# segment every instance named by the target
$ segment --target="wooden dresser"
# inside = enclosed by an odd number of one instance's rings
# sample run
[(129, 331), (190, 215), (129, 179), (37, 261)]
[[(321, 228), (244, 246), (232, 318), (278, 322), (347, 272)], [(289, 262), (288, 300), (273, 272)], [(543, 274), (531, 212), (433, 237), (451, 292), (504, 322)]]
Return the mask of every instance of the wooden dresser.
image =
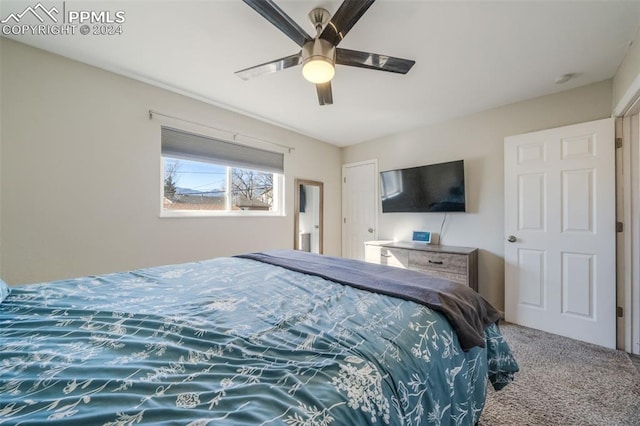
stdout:
[(365, 245), (365, 261), (375, 263), (415, 270), (435, 276), (444, 278), (467, 285), (477, 291), (478, 287), (477, 256), (477, 248), (425, 244), (421, 243), (384, 241), (367, 241)]

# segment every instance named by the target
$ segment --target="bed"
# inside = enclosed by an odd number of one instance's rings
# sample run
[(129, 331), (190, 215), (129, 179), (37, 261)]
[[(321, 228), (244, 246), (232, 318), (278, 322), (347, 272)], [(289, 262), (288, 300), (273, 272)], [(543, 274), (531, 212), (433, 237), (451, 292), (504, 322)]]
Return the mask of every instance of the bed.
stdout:
[[(518, 366), (496, 324), (496, 311), (486, 301), (466, 287), (420, 273), (344, 259), (291, 251), (273, 251), (97, 276), (15, 287), (0, 305), (0, 424), (41, 424), (45, 422), (91, 425), (169, 424), (200, 425), (324, 425), (399, 424), (470, 425), (479, 421), (489, 383), (499, 390), (511, 381)], [(446, 293), (450, 287), (463, 295)], [(433, 290), (423, 290), (429, 282)]]

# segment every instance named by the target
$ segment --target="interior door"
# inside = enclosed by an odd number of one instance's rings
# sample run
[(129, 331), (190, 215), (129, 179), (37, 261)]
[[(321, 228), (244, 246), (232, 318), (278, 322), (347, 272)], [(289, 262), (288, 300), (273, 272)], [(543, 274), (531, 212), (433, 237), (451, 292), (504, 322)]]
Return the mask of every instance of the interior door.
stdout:
[[(311, 252), (316, 253), (322, 253), (319, 246), (320, 236), (320, 210), (318, 207), (314, 207), (311, 213), (312, 215), (311, 220), (312, 224), (311, 233)], [(315, 206), (320, 206), (320, 186), (308, 186), (309, 192), (311, 195), (312, 205)]]
[(507, 321), (615, 349), (616, 336), (615, 150), (613, 118), (509, 137), (505, 138), (505, 317)]
[(364, 260), (364, 242), (377, 239), (377, 234), (378, 188), (378, 181), (377, 160), (361, 162), (343, 165), (343, 244), (342, 251), (343, 257)]

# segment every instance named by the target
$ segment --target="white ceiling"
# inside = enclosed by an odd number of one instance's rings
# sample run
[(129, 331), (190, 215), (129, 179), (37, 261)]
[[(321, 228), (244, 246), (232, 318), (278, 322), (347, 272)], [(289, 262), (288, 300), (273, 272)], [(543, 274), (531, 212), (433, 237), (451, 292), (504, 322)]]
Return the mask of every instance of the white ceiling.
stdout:
[[(233, 75), (235, 71), (295, 53), (299, 50), (298, 46), (248, 6), (238, 0), (198, 1), (68, 1), (64, 4), (67, 10), (124, 10), (126, 15), (122, 35), (9, 36), (14, 39), (70, 58), (180, 92), (228, 109), (246, 114), (339, 146), (344, 146), (491, 108), (599, 81), (613, 77), (638, 29), (640, 21), (640, 1), (441, 1), (377, 0), (347, 35), (340, 47), (412, 59), (417, 62), (407, 76), (338, 65), (332, 84), (334, 105), (319, 107), (314, 85), (304, 80), (298, 67), (244, 81)], [(314, 32), (307, 18), (307, 12), (320, 5), (334, 14), (341, 1), (280, 1), (276, 3), (312, 36)], [(0, 11), (2, 19), (38, 2), (1, 0)], [(577, 73), (577, 77), (562, 85), (553, 84), (556, 77), (566, 73)], [(62, 5), (62, 1), (42, 1), (45, 6)]]

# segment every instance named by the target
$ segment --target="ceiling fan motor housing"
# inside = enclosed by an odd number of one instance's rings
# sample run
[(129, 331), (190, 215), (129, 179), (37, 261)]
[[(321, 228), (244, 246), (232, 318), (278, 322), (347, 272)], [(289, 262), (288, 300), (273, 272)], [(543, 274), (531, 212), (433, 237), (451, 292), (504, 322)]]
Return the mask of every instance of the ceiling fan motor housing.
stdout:
[(304, 44), (302, 48), (302, 63), (305, 64), (310, 61), (315, 60), (323, 60), (335, 65), (335, 46), (323, 39), (318, 38)]

